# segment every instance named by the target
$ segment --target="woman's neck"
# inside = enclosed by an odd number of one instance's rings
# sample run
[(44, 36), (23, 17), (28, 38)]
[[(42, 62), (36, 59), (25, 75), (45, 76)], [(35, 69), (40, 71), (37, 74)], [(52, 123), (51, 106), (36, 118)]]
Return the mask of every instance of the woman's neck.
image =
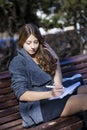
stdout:
[(32, 57), (32, 58), (36, 64), (39, 64), (36, 58), (37, 57)]

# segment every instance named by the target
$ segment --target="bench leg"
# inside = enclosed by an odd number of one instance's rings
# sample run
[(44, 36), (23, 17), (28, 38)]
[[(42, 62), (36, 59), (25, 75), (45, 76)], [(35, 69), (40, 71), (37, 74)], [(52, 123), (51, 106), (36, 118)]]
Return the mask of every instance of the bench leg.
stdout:
[(83, 120), (84, 126), (83, 130), (87, 130), (87, 110), (85, 111), (83, 111)]

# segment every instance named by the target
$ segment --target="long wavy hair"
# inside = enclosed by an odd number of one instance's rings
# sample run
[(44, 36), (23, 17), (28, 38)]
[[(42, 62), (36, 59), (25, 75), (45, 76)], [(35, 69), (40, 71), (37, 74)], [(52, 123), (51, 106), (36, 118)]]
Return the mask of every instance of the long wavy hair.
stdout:
[(37, 26), (33, 24), (26, 24), (20, 28), (19, 33), (19, 46), (22, 47), (23, 47), (23, 45), (27, 39), (31, 34), (33, 35), (38, 39), (39, 43), (39, 47), (37, 53), (36, 52), (35, 57), (38, 62), (40, 66), (44, 71), (48, 73), (52, 76), (54, 76), (57, 65), (57, 59), (55, 58), (54, 57), (50, 52), (47, 47), (43, 37), (42, 36)]

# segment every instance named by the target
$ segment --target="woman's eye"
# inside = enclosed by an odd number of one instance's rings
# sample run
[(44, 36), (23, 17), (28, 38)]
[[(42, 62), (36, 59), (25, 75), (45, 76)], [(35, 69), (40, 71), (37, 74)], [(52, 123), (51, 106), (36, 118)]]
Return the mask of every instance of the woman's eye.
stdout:
[(38, 44), (38, 41), (34, 41), (35, 44)]
[(29, 41), (25, 43), (27, 43), (27, 45), (33, 44), (31, 43), (37, 44), (40, 42), (36, 41)]
[(29, 46), (31, 42), (27, 42), (27, 43)]

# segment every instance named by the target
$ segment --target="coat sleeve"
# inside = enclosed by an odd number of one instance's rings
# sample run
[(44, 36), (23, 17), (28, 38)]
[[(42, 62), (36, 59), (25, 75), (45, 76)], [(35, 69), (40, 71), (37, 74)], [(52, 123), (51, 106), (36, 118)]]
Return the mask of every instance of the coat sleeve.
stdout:
[(23, 59), (19, 58), (18, 60), (18, 58), (14, 58), (11, 62), (9, 66), (9, 71), (11, 75), (11, 86), (17, 98), (19, 99), (20, 96), (24, 93), (29, 90), (28, 87), (29, 87), (28, 84), (29, 86), (27, 79), (26, 66), (24, 61), (23, 63)]

